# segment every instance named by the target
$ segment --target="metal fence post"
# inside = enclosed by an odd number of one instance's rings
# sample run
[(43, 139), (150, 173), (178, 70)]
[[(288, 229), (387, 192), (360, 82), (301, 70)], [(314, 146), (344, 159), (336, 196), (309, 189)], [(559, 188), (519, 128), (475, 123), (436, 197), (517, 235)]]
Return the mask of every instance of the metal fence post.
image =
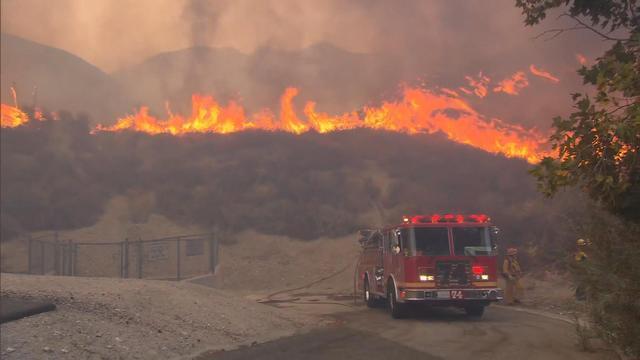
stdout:
[(77, 265), (77, 256), (78, 244), (73, 244), (72, 258), (71, 271), (71, 275), (75, 277)]
[(60, 275), (60, 259), (59, 238), (57, 230), (54, 235), (53, 252), (54, 264), (53, 264), (55, 275)]
[(28, 270), (28, 274), (31, 274), (32, 272), (32, 243), (33, 243), (31, 234), (29, 234), (28, 237), (27, 241), (28, 243), (28, 260), (27, 264)]
[(67, 268), (65, 271), (67, 276), (72, 276), (72, 265), (73, 253), (72, 255), (73, 244), (71, 239), (69, 239), (67, 245), (67, 250), (66, 248), (67, 256)]
[(60, 270), (58, 275), (66, 275), (67, 259), (67, 252), (66, 247), (67, 249), (67, 244), (63, 241), (60, 245), (60, 250), (61, 259)]
[(181, 255), (180, 251), (181, 239), (182, 238), (178, 237), (176, 243), (177, 263), (177, 270), (176, 279), (179, 281), (181, 277), (181, 266), (180, 268)]
[(215, 269), (214, 256), (214, 239), (213, 234), (209, 234), (209, 267), (210, 273), (214, 273)]
[(45, 242), (41, 241), (40, 240), (41, 250), (40, 248), (41, 256), (41, 274), (44, 275), (45, 273), (45, 248), (44, 246)]
[(220, 240), (219, 236), (216, 235), (214, 239), (214, 273), (215, 271), (215, 266), (216, 268), (219, 262), (220, 248)]
[(137, 256), (138, 274), (138, 278), (142, 279), (143, 265), (143, 246), (142, 239), (140, 238), (138, 239), (137, 248), (137, 252), (138, 252)]
[(127, 278), (129, 277), (129, 242), (128, 238), (125, 238), (124, 247), (124, 277)]
[(123, 256), (124, 252), (124, 241), (123, 241), (121, 242), (120, 243), (120, 277), (123, 278), (124, 276), (124, 260)]

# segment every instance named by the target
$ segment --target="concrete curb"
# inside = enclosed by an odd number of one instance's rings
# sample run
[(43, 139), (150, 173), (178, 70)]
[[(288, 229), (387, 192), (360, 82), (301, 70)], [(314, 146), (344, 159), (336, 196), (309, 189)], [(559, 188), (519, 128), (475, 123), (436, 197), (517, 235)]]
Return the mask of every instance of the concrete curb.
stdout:
[(533, 315), (541, 316), (547, 318), (551, 319), (565, 322), (571, 324), (576, 323), (571, 319), (567, 317), (560, 315), (555, 314), (544, 311), (525, 308), (512, 306), (500, 305), (493, 305), (490, 307), (495, 307), (497, 308), (526, 313)]

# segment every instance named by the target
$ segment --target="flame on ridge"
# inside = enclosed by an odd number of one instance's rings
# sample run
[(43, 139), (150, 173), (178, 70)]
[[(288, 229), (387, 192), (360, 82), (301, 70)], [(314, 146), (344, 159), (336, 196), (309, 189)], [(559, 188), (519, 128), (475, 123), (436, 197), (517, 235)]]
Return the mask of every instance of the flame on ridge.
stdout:
[(118, 131), (129, 130), (155, 134), (166, 134), (181, 135), (191, 133), (215, 133), (224, 134), (247, 130), (283, 131), (298, 134), (313, 130), (322, 133), (360, 128), (365, 128), (401, 132), (410, 134), (442, 132), (452, 141), (469, 145), (491, 153), (522, 158), (534, 164), (552, 153), (547, 150), (547, 137), (535, 131), (504, 122), (499, 119), (486, 119), (453, 91), (432, 91), (419, 88), (405, 87), (399, 100), (383, 102), (380, 106), (366, 106), (359, 112), (355, 111), (334, 115), (317, 111), (315, 102), (309, 100), (303, 108), (304, 120), (297, 115), (292, 101), (300, 90), (294, 87), (286, 88), (280, 100), (280, 111), (277, 117), (272, 110), (265, 109), (250, 115), (237, 102), (231, 101), (225, 106), (218, 103), (213, 97), (196, 94), (192, 96), (192, 114), (186, 117), (169, 113), (167, 119), (159, 119), (150, 115), (148, 107), (142, 107), (134, 114), (121, 118), (112, 126), (98, 126), (95, 131)]
[(554, 83), (559, 83), (560, 79), (556, 77), (549, 72), (543, 69), (539, 68), (538, 69), (535, 65), (531, 64), (529, 68), (529, 69), (532, 74), (537, 76), (548, 80)]
[(17, 107), (5, 104), (0, 104), (0, 127), (5, 128), (13, 128), (28, 123), (29, 119), (28, 115)]

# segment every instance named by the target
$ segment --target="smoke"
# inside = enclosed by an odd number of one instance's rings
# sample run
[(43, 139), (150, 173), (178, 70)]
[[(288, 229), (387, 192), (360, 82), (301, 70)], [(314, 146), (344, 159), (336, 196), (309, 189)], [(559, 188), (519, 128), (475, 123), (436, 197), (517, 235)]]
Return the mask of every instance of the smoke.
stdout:
[(394, 1), (390, 0), (320, 1), (292, 0), (117, 0), (58, 0), (53, 7), (48, 0), (2, 0), (2, 31), (66, 50), (115, 75), (139, 104), (150, 104), (153, 111), (164, 112), (165, 102), (188, 104), (191, 93), (200, 92), (214, 95), (224, 101), (230, 98), (242, 98), (249, 108), (272, 107), (285, 87), (294, 86), (301, 88), (300, 101), (315, 99), (324, 111), (349, 111), (393, 96), (398, 84), (425, 81), (428, 85), (455, 89), (466, 85), (465, 76), (481, 73), (495, 82), (483, 85), (490, 89), (516, 72), (525, 71), (533, 64), (548, 71), (561, 80), (557, 85), (534, 80), (516, 96), (488, 91), (478, 105), (487, 115), (531, 126), (548, 126), (551, 117), (565, 112), (570, 107), (569, 93), (580, 90), (575, 54), (594, 59), (606, 46), (586, 32), (570, 32), (551, 41), (532, 39), (546, 28), (568, 25), (551, 17), (543, 27), (526, 28), (512, 0), (427, 2), (418, 0)]
[(183, 18), (186, 23), (190, 25), (190, 44), (197, 47), (206, 46), (212, 43), (213, 35), (215, 32), (218, 18), (224, 7), (224, 3), (207, 0), (188, 0), (184, 6), (183, 14)]
[[(217, 25), (218, 18), (223, 10), (225, 3), (207, 0), (187, 0), (183, 9), (182, 18), (190, 27), (188, 43), (193, 47), (199, 48), (207, 46), (212, 43), (213, 38)], [(201, 79), (206, 76), (206, 57), (204, 52), (196, 51), (190, 59), (190, 63), (185, 74), (184, 89), (180, 92), (201, 92), (204, 88)]]

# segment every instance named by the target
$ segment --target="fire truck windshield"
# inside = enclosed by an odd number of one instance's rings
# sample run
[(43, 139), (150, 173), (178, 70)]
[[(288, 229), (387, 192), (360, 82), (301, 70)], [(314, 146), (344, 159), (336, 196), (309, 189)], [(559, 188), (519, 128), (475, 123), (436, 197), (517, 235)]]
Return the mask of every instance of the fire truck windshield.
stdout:
[(452, 231), (455, 255), (466, 256), (473, 256), (492, 255), (492, 248), (490, 235), (488, 227), (453, 227)]
[(427, 228), (416, 227), (416, 228), (402, 229), (402, 238), (405, 239), (408, 244), (407, 249), (410, 256), (430, 256), (449, 255), (450, 253), (448, 237), (448, 232), (446, 227), (436, 228), (431, 227)]

